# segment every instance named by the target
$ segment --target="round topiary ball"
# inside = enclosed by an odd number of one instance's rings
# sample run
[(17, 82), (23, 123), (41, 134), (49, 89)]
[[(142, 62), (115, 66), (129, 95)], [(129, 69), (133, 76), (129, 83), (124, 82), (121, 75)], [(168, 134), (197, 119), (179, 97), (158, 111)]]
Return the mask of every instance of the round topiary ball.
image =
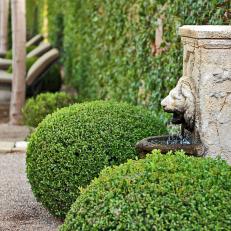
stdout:
[(231, 191), (231, 168), (225, 161), (206, 158), (202, 159), (198, 158), (188, 157), (181, 153), (163, 155), (157, 151), (145, 159), (136, 161), (130, 160), (125, 164), (103, 170), (98, 178), (95, 179), (87, 188), (82, 190), (81, 194), (73, 205), (66, 218), (65, 222), (59, 231), (75, 231), (82, 230), (86, 231), (97, 230), (131, 230), (135, 231), (148, 230), (230, 230), (231, 224), (231, 205), (230, 201)]
[(33, 127), (37, 127), (37, 126), (47, 115), (52, 113), (56, 110), (74, 103), (74, 101), (75, 101), (73, 97), (63, 92), (59, 92), (57, 93), (42, 93), (35, 97), (36, 98), (31, 98), (27, 100), (22, 110), (23, 118), (24, 123), (29, 126)]
[(100, 101), (86, 103), (73, 105), (67, 108), (62, 109), (46, 117), (40, 124), (30, 140), (27, 152), (27, 174), (36, 198), (55, 215), (60, 217), (64, 217), (79, 194), (79, 188), (87, 186), (93, 178), (98, 176), (99, 172), (106, 166), (123, 163), (130, 158), (136, 158), (137, 154), (134, 147), (137, 141), (145, 137), (152, 135), (158, 135), (166, 131), (164, 124), (154, 113), (140, 107), (130, 105), (126, 103), (121, 103)]

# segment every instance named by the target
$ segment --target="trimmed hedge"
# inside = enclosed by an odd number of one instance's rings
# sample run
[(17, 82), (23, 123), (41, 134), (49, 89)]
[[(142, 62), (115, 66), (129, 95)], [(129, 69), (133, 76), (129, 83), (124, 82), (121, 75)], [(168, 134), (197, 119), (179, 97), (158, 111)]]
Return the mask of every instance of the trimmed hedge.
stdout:
[(73, 231), (82, 230), (86, 231), (99, 230), (131, 230), (135, 231), (166, 230), (230, 230), (231, 224), (231, 205), (230, 201), (231, 193), (231, 168), (225, 161), (208, 158), (200, 158), (188, 157), (178, 151), (175, 155), (170, 154), (164, 155), (160, 154), (158, 150), (144, 159), (136, 161), (129, 160), (128, 163), (115, 167), (106, 169), (101, 172), (99, 178), (94, 180), (87, 188), (81, 190), (81, 194), (73, 205), (67, 216), (64, 224), (59, 231)]
[(38, 125), (47, 115), (52, 113), (58, 109), (67, 106), (74, 103), (75, 100), (69, 95), (63, 92), (59, 92), (57, 93), (44, 93), (40, 94), (34, 98), (31, 98), (27, 100), (22, 110), (23, 118), (24, 123), (29, 126), (33, 127), (37, 127)]
[(46, 7), (47, 1), (53, 1), (51, 0), (26, 0), (26, 13), (27, 39), (29, 39), (38, 34), (43, 32), (44, 20), (44, 18), (47, 14), (46, 10), (48, 9)]
[(27, 39), (31, 38), (35, 35), (39, 33), (39, 27), (40, 29), (39, 22), (39, 10), (37, 4), (38, 0), (26, 0), (26, 17), (27, 35)]
[(47, 4), (48, 11), (47, 15), (48, 19), (48, 26), (49, 30), (48, 37), (49, 35), (49, 40), (53, 46), (58, 48), (61, 53), (63, 50), (63, 45), (64, 21), (64, 16), (63, 12), (65, 5), (65, 1), (61, 0), (57, 0), (53, 1), (54, 0), (48, 0)]
[[(199, 0), (195, 1), (189, 0), (181, 1), (183, 0), (149, 0), (118, 0), (114, 1), (102, 0), (87, 0), (83, 1), (77, 0), (70, 0), (66, 1), (62, 0), (47, 0), (48, 14), (49, 38), (53, 44), (57, 44), (64, 47), (64, 53), (63, 53), (66, 81), (75, 85), (82, 99), (113, 99), (126, 101), (138, 104), (146, 105), (152, 108), (160, 107), (160, 101), (176, 83), (177, 79), (182, 75), (182, 47), (178, 33), (178, 28), (183, 25), (220, 24), (230, 24), (230, 1), (225, 0), (209, 1)], [(156, 56), (152, 54), (151, 48), (154, 44), (158, 18), (163, 18), (164, 29), (163, 42), (162, 47), (167, 49), (160, 55)]]
[(57, 48), (61, 51), (63, 46), (63, 40), (64, 22), (63, 13), (65, 5), (65, 1), (63, 0), (26, 0), (27, 12), (26, 16), (27, 24), (27, 37), (30, 38), (34, 36), (39, 33), (43, 33), (48, 30), (46, 29), (48, 28), (44, 28), (44, 20), (48, 20), (48, 25), (49, 31), (48, 38), (49, 36), (49, 41), (53, 46)]
[(31, 137), (27, 151), (27, 175), (35, 197), (54, 215), (64, 218), (71, 205), (76, 199), (79, 194), (79, 187), (86, 187), (94, 177), (97, 177), (100, 171), (106, 166), (123, 163), (128, 159), (133, 159), (138, 157), (134, 147), (137, 141), (145, 137), (152, 135), (157, 135), (167, 132), (163, 123), (154, 113), (142, 108), (123, 103), (99, 101), (85, 103), (78, 104), (59, 110), (51, 115), (47, 116), (39, 125), (35, 133)]

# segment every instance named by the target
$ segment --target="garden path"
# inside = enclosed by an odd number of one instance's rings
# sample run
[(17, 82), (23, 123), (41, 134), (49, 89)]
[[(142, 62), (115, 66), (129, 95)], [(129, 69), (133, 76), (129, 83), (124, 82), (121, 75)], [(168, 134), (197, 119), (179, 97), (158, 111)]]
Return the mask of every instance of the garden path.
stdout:
[(61, 223), (60, 221), (56, 219), (47, 212), (35, 199), (31, 191), (31, 189), (26, 177), (25, 170), (25, 154), (12, 153), (10, 154), (1, 154), (0, 157), (0, 224), (0, 231), (38, 231), (36, 230), (45, 231), (55, 231)]
[(29, 184), (27, 180), (26, 173), (25, 159), (26, 157), (25, 152), (17, 153), (19, 152), (9, 153), (16, 141), (23, 141), (29, 133), (29, 129), (24, 126), (14, 126), (7, 124), (8, 120), (8, 105), (0, 105), (0, 231), (56, 231), (61, 222), (52, 216), (37, 202), (33, 195)]

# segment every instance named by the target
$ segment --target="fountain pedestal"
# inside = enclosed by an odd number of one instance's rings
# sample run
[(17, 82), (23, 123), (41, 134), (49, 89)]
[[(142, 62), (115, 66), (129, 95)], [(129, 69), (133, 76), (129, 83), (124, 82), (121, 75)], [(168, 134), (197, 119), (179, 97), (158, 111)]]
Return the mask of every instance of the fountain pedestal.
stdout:
[(192, 79), (195, 89), (195, 110), (194, 137), (198, 137), (204, 146), (205, 148), (205, 155), (214, 157), (216, 156), (220, 156), (231, 164), (231, 26), (184, 26), (180, 28), (180, 32), (184, 49), (184, 56), (183, 60), (184, 64), (183, 72), (183, 76), (187, 76)]

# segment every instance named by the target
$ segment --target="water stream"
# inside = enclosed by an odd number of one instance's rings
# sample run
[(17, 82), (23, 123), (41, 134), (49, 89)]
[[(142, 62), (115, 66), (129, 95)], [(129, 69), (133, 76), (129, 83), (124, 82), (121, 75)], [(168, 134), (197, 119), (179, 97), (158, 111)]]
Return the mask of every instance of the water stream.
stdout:
[[(171, 124), (172, 128), (173, 126), (176, 127), (176, 126), (179, 128), (175, 129), (177, 128), (171, 130), (170, 128), (170, 133), (168, 138), (166, 142), (167, 145), (179, 144), (183, 145), (184, 144), (191, 144), (191, 139), (187, 133), (185, 129), (185, 128), (184, 124), (180, 125), (175, 125)], [(180, 127), (180, 131), (179, 129)], [(179, 131), (176, 131), (177, 130)]]

